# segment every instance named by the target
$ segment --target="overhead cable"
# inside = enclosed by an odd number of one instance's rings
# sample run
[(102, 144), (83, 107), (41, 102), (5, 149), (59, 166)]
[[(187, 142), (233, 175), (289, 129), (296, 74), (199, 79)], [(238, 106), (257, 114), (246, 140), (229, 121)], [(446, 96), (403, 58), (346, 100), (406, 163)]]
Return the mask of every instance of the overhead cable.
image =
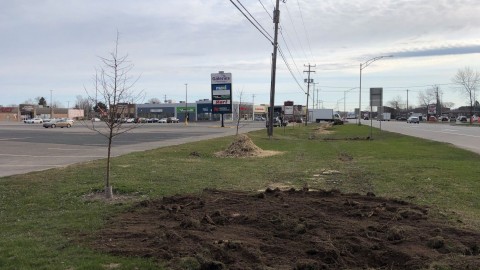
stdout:
[(245, 17), (267, 40), (273, 45), (273, 42), (269, 36), (271, 36), (267, 33), (266, 35), (247, 15), (231, 0), (230, 1)]

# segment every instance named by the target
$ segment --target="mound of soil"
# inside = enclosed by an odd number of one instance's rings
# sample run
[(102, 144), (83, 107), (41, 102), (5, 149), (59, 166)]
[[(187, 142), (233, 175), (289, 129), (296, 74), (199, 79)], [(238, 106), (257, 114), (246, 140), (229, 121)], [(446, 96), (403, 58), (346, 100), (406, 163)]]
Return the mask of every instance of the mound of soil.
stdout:
[(274, 155), (280, 153), (275, 151), (267, 151), (263, 150), (253, 143), (253, 141), (245, 134), (239, 134), (226, 150), (220, 152), (214, 153), (218, 157), (256, 157), (269, 156)]
[(105, 228), (100, 231), (91, 245), (98, 250), (121, 256), (151, 257), (166, 265), (168, 269), (370, 269), (480, 269), (480, 233), (451, 227), (429, 216), (428, 209), (402, 201), (379, 198), (374, 195), (342, 194), (335, 191), (296, 191), (292, 189), (287, 191), (269, 189), (258, 194), (208, 190), (199, 195), (174, 196), (152, 201), (143, 201), (131, 210), (111, 219)]

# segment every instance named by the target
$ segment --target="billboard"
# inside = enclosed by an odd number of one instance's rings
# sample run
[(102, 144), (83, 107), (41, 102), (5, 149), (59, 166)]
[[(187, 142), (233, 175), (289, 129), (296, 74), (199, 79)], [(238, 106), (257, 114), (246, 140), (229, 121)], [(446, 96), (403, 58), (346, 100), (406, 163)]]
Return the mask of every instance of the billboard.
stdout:
[(232, 77), (231, 73), (218, 72), (220, 73), (211, 73), (211, 81), (212, 103), (212, 113), (216, 114), (217, 113), (232, 113)]
[(383, 106), (383, 88), (370, 88), (370, 106)]

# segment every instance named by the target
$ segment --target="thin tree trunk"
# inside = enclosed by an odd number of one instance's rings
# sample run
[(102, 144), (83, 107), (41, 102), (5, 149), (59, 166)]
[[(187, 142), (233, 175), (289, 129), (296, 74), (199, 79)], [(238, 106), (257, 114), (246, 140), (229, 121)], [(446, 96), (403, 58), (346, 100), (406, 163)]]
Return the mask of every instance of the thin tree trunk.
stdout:
[(107, 163), (106, 174), (105, 191), (105, 195), (106, 199), (110, 199), (113, 198), (113, 190), (111, 186), (110, 185), (110, 173), (111, 165), (110, 167), (111, 150), (112, 138), (111, 133), (108, 142), (108, 146)]

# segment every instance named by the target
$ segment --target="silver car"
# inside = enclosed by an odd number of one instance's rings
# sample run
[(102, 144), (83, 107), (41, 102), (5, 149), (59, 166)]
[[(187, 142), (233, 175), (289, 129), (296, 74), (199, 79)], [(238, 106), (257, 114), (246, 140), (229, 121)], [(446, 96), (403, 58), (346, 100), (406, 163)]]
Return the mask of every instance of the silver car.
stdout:
[(410, 116), (407, 120), (407, 123), (414, 123), (419, 124), (420, 120), (419, 122), (419, 117), (414, 116)]

